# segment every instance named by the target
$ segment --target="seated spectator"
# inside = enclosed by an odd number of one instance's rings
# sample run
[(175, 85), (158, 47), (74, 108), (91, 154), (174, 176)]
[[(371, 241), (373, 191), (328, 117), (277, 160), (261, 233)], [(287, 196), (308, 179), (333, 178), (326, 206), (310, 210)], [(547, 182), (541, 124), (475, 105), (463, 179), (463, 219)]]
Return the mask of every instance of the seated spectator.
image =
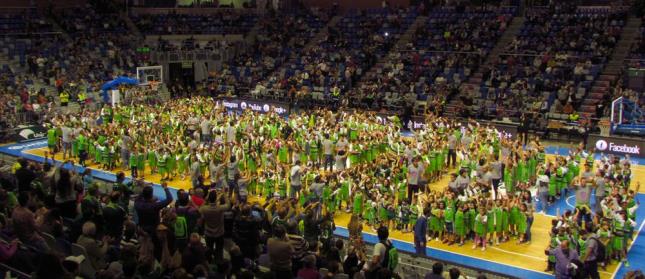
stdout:
[(432, 267), (432, 271), (431, 272), (426, 274), (424, 278), (427, 279), (443, 279), (443, 273), (444, 265), (440, 262), (435, 262)]
[(316, 260), (315, 256), (311, 255), (310, 255), (303, 258), (303, 267), (298, 271), (297, 276), (298, 278), (307, 279), (319, 279), (322, 277), (321, 276), (316, 267)]
[(96, 225), (92, 222), (87, 222), (83, 224), (82, 231), (82, 235), (77, 239), (76, 243), (85, 248), (88, 258), (87, 260), (91, 263), (95, 270), (100, 270), (106, 266), (106, 254), (108, 250), (111, 239), (109, 236), (104, 236), (102, 241), (96, 240)]
[(43, 252), (48, 251), (49, 247), (48, 246), (38, 232), (35, 221), (35, 214), (28, 208), (29, 194), (23, 193), (18, 196), (18, 206), (12, 210), (11, 218), (14, 231), (20, 241), (33, 247)]

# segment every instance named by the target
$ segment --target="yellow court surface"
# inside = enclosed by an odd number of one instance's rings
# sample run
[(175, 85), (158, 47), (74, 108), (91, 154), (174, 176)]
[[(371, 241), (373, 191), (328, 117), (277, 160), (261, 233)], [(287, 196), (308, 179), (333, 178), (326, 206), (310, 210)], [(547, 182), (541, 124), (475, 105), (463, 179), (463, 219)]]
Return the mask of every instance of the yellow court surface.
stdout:
[[(517, 238), (496, 246), (489, 246), (486, 251), (476, 250), (471, 249), (471, 241), (462, 246), (453, 245), (449, 246), (438, 241), (434, 240), (428, 242), (428, 246), (432, 248), (466, 256), (525, 269), (537, 272), (545, 272), (547, 258), (544, 252), (550, 240), (549, 233), (553, 216), (541, 214), (535, 214), (535, 219), (531, 229), (532, 235), (532, 242), (528, 244), (517, 244)], [(645, 183), (645, 166), (632, 165), (634, 176), (632, 183), (633, 188), (637, 182)], [(171, 188), (188, 190), (192, 187), (189, 179), (182, 180), (177, 177), (173, 180), (167, 182)], [(390, 231), (390, 237), (401, 241), (413, 243), (413, 233), (404, 233), (400, 231)], [(351, 215), (343, 211), (336, 213), (335, 222), (337, 226), (346, 227)], [(430, 189), (441, 191), (448, 185), (449, 175), (445, 175), (442, 179), (429, 185)], [(602, 278), (612, 278), (618, 266), (615, 262), (600, 272)], [(154, 183), (161, 183), (159, 174), (150, 175), (150, 170), (146, 169), (145, 180)], [(44, 157), (46, 148), (28, 150), (23, 152), (34, 155)], [(375, 234), (374, 230), (368, 226), (364, 225), (363, 232)], [(55, 160), (63, 160), (60, 153), (55, 156)], [(87, 167), (99, 169), (95, 164)], [(547, 160), (553, 159), (553, 155), (548, 155)], [(130, 171), (124, 171), (128, 177)], [(120, 170), (118, 166), (113, 172)], [(460, 264), (468, 265), (467, 261)], [(642, 194), (644, 189), (639, 189)]]

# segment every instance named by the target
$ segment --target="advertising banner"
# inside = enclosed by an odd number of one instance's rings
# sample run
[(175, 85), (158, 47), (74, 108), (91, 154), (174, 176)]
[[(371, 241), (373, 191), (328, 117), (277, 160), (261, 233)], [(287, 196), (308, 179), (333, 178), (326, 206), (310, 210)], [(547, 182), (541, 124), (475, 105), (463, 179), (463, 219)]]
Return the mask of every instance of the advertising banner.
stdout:
[(642, 150), (645, 145), (645, 140), (641, 139), (633, 138), (622, 137), (608, 136), (602, 136), (594, 134), (588, 135), (588, 146), (596, 148), (596, 152), (609, 154), (622, 155), (620, 156), (629, 155), (632, 157), (645, 157)]
[(277, 113), (282, 116), (285, 116), (289, 114), (290, 110), (289, 104), (285, 103), (267, 100), (251, 100), (231, 98), (223, 98), (218, 101), (219, 104), (223, 106), (229, 110), (241, 112), (245, 110), (249, 109), (256, 112), (267, 113), (273, 111)]
[(17, 142), (21, 142), (41, 138), (45, 138), (47, 130), (43, 126), (35, 125), (30, 125), (28, 126), (20, 126), (14, 130), (14, 134), (12, 140)]

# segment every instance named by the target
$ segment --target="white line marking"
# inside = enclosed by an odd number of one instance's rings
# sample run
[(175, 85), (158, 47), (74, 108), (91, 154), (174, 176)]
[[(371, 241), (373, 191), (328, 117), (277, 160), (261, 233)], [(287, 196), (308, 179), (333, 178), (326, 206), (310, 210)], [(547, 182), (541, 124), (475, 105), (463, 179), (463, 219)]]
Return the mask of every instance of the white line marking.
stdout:
[(488, 246), (492, 249), (496, 250), (510, 254), (515, 255), (522, 256), (533, 259), (541, 261), (546, 261), (547, 259), (546, 257), (542, 258), (534, 256), (523, 254), (506, 250), (496, 247), (492, 247)]
[(570, 196), (565, 199), (566, 204), (570, 207), (573, 208), (575, 208), (575, 206), (570, 203), (569, 200), (575, 196), (573, 195)]

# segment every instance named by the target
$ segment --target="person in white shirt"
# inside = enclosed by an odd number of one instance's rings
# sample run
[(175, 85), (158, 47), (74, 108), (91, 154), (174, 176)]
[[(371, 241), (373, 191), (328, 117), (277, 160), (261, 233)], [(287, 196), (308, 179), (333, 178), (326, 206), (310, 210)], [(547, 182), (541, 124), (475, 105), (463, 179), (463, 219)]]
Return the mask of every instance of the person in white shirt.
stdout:
[(333, 147), (334, 145), (330, 138), (329, 134), (325, 134), (325, 138), (322, 143), (322, 147), (324, 156), (324, 162), (323, 169), (329, 169), (329, 171), (332, 171), (334, 159), (333, 161)]
[(336, 146), (336, 151), (347, 151), (347, 147), (349, 144), (345, 136), (341, 136), (339, 140), (337, 141)]
[(297, 194), (299, 197), (302, 186), (301, 177), (304, 168), (301, 165), (301, 161), (297, 160), (292, 168), (291, 167), (290, 174), (290, 186), (289, 197), (291, 198), (295, 198)]
[(419, 164), (419, 160), (418, 158), (414, 158), (411, 164), (408, 165), (408, 171), (407, 176), (408, 186), (407, 199), (408, 205), (412, 200), (412, 196), (418, 192), (419, 192), (419, 187), (418, 183), (420, 170)]
[(546, 174), (545, 176), (544, 170), (540, 168), (538, 171), (538, 175), (536, 181), (537, 190), (540, 204), (541, 204), (541, 211), (546, 212), (548, 204), (548, 196), (549, 182), (549, 178)]
[(62, 134), (62, 142), (63, 156), (63, 160), (65, 160), (68, 154), (71, 159), (72, 154), (72, 150), (71, 146), (73, 138), (73, 130), (69, 127), (66, 125), (61, 128)]
[(211, 125), (210, 120), (205, 117), (203, 117), (201, 123), (200, 122), (201, 134), (201, 138), (203, 141), (204, 142), (209, 143), (211, 140)]
[(226, 139), (226, 143), (231, 144), (235, 142), (236, 130), (236, 129), (235, 125), (233, 121), (230, 121), (229, 126), (226, 127), (226, 133), (225, 131)]

